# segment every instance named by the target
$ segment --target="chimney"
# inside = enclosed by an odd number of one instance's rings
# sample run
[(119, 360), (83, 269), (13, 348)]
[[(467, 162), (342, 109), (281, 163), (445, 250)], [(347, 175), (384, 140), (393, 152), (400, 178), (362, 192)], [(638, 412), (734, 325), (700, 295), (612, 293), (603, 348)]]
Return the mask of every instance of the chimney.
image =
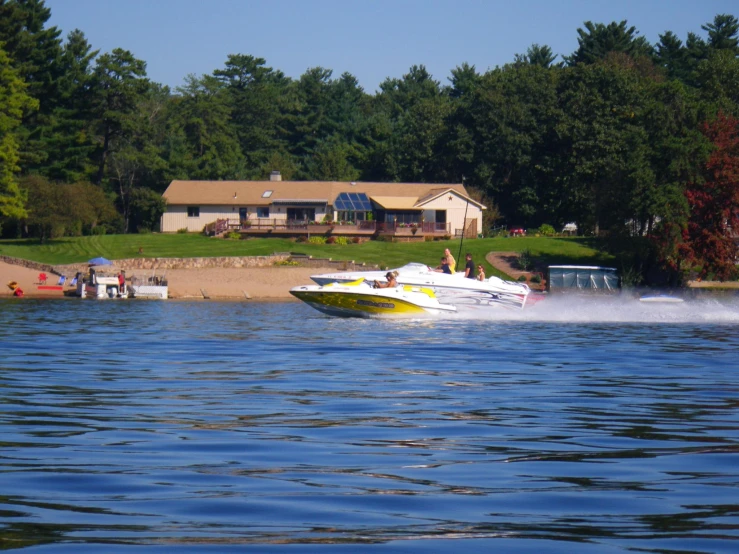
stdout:
[(282, 179), (280, 171), (272, 171), (270, 174), (270, 181), (281, 181)]

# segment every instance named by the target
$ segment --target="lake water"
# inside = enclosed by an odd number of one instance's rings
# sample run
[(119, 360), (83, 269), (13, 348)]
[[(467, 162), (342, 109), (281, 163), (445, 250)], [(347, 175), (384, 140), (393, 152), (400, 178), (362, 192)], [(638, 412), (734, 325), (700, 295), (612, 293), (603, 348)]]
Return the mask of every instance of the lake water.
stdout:
[(43, 300), (0, 301), (0, 384), (2, 444), (0, 451), (0, 547), (38, 552), (274, 552), (727, 552), (739, 551), (739, 305), (734, 299), (646, 306), (633, 300), (581, 301), (554, 299), (502, 320), (488, 318), (405, 321), (331, 319), (299, 303)]

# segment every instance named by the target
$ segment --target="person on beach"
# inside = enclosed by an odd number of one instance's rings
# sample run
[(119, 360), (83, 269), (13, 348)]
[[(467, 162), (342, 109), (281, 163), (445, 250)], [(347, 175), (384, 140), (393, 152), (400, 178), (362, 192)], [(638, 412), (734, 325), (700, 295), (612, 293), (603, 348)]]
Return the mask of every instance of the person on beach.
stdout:
[(465, 278), (475, 279), (475, 265), (472, 259), (472, 255), (468, 252), (466, 255)]
[(125, 293), (125, 277), (122, 271), (120, 271), (118, 275), (119, 291), (120, 295)]
[(456, 266), (456, 261), (455, 259), (448, 248), (446, 248), (444, 252), (445, 257), (447, 258), (447, 262), (449, 266), (450, 271), (452, 274), (455, 272)]
[(387, 280), (386, 283), (381, 283), (375, 279), (374, 283), (374, 288), (388, 288), (397, 287), (398, 285), (395, 274), (394, 272), (388, 272), (385, 276)]
[(478, 265), (477, 267), (478, 271), (476, 278), (479, 281), (484, 281), (485, 279), (485, 274), (484, 269), (482, 265)]

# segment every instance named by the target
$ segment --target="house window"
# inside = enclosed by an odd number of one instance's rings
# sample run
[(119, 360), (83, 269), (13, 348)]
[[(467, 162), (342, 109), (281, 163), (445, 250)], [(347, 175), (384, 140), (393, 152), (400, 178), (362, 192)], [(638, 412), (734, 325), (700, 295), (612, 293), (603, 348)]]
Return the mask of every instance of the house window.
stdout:
[(315, 208), (287, 208), (287, 219), (300, 221), (304, 220), (315, 221)]
[(257, 217), (260, 218), (269, 218), (270, 214), (269, 207), (257, 207)]
[(350, 222), (363, 221), (367, 219), (367, 212), (359, 211), (339, 211), (338, 214), (338, 219), (341, 221), (346, 221)]
[(187, 207), (187, 217), (192, 218), (198, 218), (200, 214), (200, 211), (198, 206), (193, 206), (195, 207)]
[(388, 223), (409, 224), (421, 224), (421, 212), (404, 212), (398, 211), (396, 212), (387, 212), (386, 216), (386, 220)]

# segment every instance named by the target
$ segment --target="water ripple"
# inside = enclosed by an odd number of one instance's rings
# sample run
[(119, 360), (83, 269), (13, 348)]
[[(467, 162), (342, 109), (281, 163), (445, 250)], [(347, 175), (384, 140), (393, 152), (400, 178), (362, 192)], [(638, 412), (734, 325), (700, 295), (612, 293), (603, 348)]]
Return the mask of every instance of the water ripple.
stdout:
[(198, 551), (259, 545), (261, 552), (287, 544), (308, 551), (330, 544), (343, 551), (370, 544), (387, 552), (455, 552), (461, 549), (541, 552), (576, 548), (579, 552), (656, 551), (731, 552), (739, 538), (739, 392), (734, 373), (739, 331), (722, 310), (718, 319), (705, 312), (669, 321), (558, 320), (504, 321), (369, 321), (329, 319), (299, 304), (41, 301), (3, 302), (0, 318), (0, 422), (0, 535), (6, 548), (33, 548), (46, 552), (102, 547), (111, 552), (128, 545)]

